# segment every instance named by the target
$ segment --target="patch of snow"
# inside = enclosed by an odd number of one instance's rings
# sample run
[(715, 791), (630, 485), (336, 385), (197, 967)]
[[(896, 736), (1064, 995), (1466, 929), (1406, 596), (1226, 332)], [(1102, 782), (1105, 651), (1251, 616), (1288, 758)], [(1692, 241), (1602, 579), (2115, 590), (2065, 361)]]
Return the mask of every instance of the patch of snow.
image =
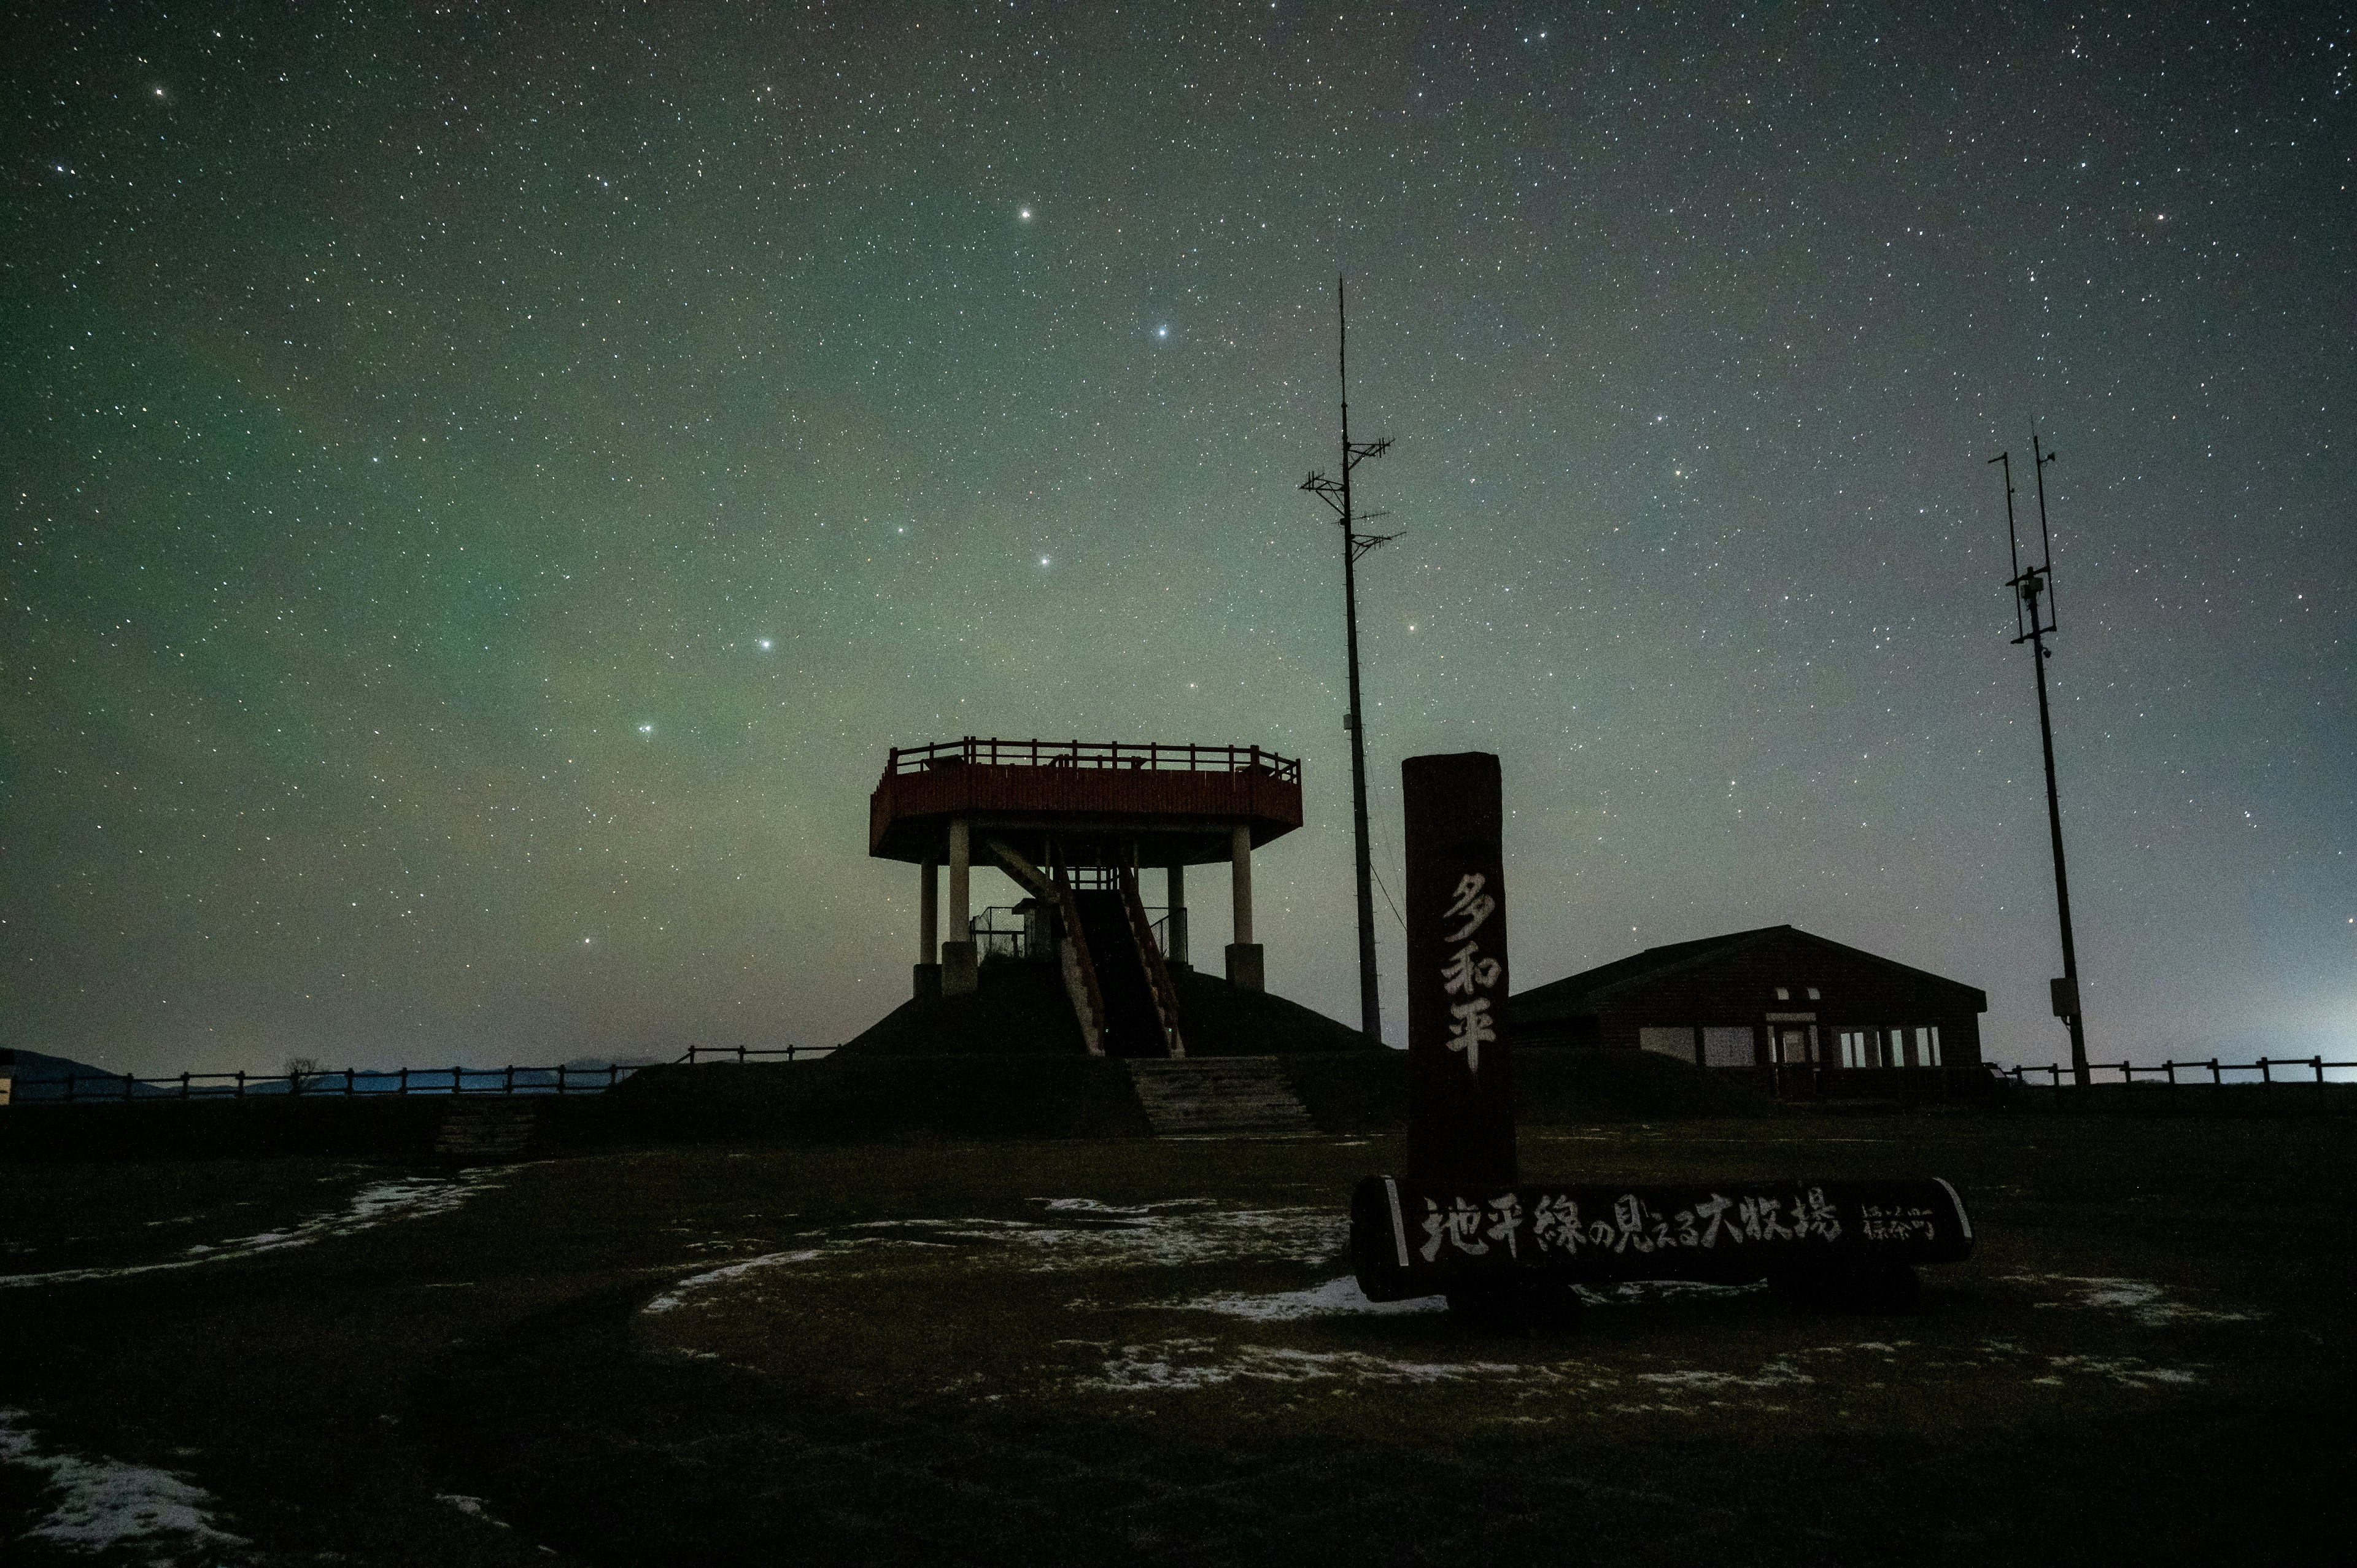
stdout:
[(764, 1269), (809, 1261), (822, 1256), (821, 1249), (806, 1249), (762, 1255), (703, 1273), (677, 1282), (671, 1289), (651, 1300), (640, 1310), (650, 1315), (673, 1311), (684, 1305), (689, 1294), (738, 1280)]
[(1182, 1303), (1164, 1304), (1176, 1310), (1209, 1312), (1258, 1321), (1287, 1321), (1314, 1316), (1339, 1315), (1405, 1315), (1446, 1312), (1447, 1299), (1438, 1295), (1381, 1303), (1371, 1301), (1361, 1292), (1354, 1276), (1343, 1276), (1305, 1290), (1268, 1294), (1217, 1293)]
[(2088, 1356), (2048, 1357), (2049, 1365), (2057, 1371), (2080, 1373), (2105, 1378), (2128, 1388), (2146, 1389), (2157, 1386), (2189, 1386), (2201, 1380), (2196, 1373), (2183, 1369), (2150, 1367), (2134, 1358), (2109, 1359)]
[(1728, 1388), (1766, 1389), (1813, 1383), (1816, 1380), (1782, 1360), (1764, 1364), (1753, 1376), (1746, 1377), (1733, 1373), (1698, 1369), (1638, 1374), (1638, 1380), (1667, 1389), (1697, 1391), (1713, 1391)]
[(2216, 1311), (2201, 1309), (2170, 1299), (2165, 1287), (2151, 1283), (2116, 1277), (2024, 1273), (2002, 1276), (2008, 1283), (2038, 1287), (2057, 1285), (2070, 1292), (2074, 1299), (2034, 1304), (2042, 1306), (2072, 1306), (2090, 1309), (2125, 1311), (2145, 1326), (2161, 1326), (2179, 1322), (2245, 1322), (2258, 1315), (2239, 1311)]
[(1706, 1299), (1737, 1296), (1762, 1292), (1767, 1288), (1764, 1281), (1733, 1285), (1686, 1280), (1623, 1281), (1606, 1286), (1577, 1285), (1573, 1287), (1589, 1305), (1629, 1305), (1687, 1299)]
[(26, 1534), (81, 1552), (94, 1553), (120, 1550), (165, 1568), (194, 1552), (199, 1562), (231, 1561), (231, 1549), (248, 1545), (246, 1539), (221, 1530), (213, 1522), (211, 1496), (177, 1473), (106, 1458), (91, 1459), (39, 1453), (22, 1410), (0, 1408), (0, 1461), (44, 1472), (58, 1498), (47, 1516)]
[(499, 1187), (507, 1167), (476, 1167), (451, 1176), (408, 1176), (374, 1184), (360, 1190), (339, 1209), (313, 1217), (284, 1230), (229, 1240), (216, 1245), (194, 1244), (177, 1259), (158, 1262), (0, 1276), (0, 1289), (123, 1277), (192, 1267), (310, 1245), (322, 1240), (356, 1234), (393, 1221), (424, 1218), (454, 1210), (482, 1191)]
[(1285, 1348), (1244, 1345), (1223, 1353), (1216, 1341), (1183, 1338), (1125, 1347), (1103, 1363), (1103, 1376), (1076, 1379), (1076, 1386), (1087, 1391), (1127, 1393), (1192, 1391), (1240, 1380), (1286, 1383), (1335, 1380), (1392, 1385), (1432, 1384), (1448, 1382), (1526, 1383), (1564, 1381), (1563, 1374), (1552, 1368), (1498, 1362), (1432, 1363), (1402, 1360), (1355, 1351), (1312, 1352)]
[(853, 1226), (878, 1244), (909, 1246), (959, 1241), (1028, 1251), (1038, 1255), (1034, 1271), (1052, 1272), (1082, 1267), (1167, 1267), (1239, 1259), (1266, 1259), (1315, 1264), (1331, 1262), (1347, 1249), (1349, 1217), (1331, 1207), (1222, 1211), (1212, 1199), (1183, 1199), (1135, 1206), (1115, 1206), (1087, 1198), (1039, 1199), (1049, 1217), (1040, 1220), (992, 1219), (877, 1220)]

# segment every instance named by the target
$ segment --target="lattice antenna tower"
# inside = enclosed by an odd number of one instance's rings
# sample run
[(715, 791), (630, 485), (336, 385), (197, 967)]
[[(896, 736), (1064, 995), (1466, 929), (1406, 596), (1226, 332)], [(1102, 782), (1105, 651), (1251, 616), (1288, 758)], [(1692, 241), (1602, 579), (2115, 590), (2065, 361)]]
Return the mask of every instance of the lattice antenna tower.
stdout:
[(1363, 532), (1361, 525), (1386, 515), (1382, 512), (1361, 513), (1355, 510), (1351, 475), (1361, 461), (1380, 456), (1392, 446), (1389, 438), (1354, 444), (1350, 435), (1347, 365), (1347, 303), (1343, 279), (1338, 277), (1338, 370), (1341, 389), (1341, 464), (1338, 479), (1313, 469), (1298, 488), (1315, 494), (1332, 510), (1341, 533), (1349, 680), (1349, 708), (1345, 725), (1351, 738), (1357, 910), (1362, 1031), (1372, 1042), (1382, 1042), (1382, 1025), (1375, 947), (1355, 577), (1355, 565), (1367, 553), (1400, 534)]
[(2054, 451), (2044, 449), (2033, 426), (2033, 467), (2040, 522), (2040, 560), (2025, 567), (2016, 517), (2008, 453), (2002, 452), (1989, 462), (2002, 467), (2013, 577), (2007, 583), (2013, 595), (2017, 617), (2016, 646), (2027, 642), (2033, 648), (2063, 974), (2050, 983), (2052, 1011), (2068, 1026), (2074, 1081), (2083, 1087), (2091, 1081), (2084, 1036), (2056, 775), (2055, 756), (2045, 665), (2053, 655), (2044, 640), (2056, 632), (2055, 598), (2052, 589), (2051, 543), (2042, 472), (2056, 458)]

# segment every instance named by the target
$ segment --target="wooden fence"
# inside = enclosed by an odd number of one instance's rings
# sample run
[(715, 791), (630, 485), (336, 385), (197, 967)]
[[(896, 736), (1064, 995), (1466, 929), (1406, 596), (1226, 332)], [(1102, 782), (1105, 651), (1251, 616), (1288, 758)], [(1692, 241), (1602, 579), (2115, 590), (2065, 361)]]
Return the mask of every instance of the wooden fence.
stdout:
[[(640, 1070), (640, 1064), (472, 1069), (461, 1066), (423, 1069), (323, 1070), (300, 1074), (190, 1073), (157, 1078), (107, 1074), (70, 1074), (57, 1078), (16, 1079), (11, 1087), (14, 1103), (104, 1103), (296, 1098), (373, 1099), (419, 1095), (463, 1096), (565, 1095), (604, 1092)], [(715, 1061), (823, 1058), (834, 1047), (788, 1046), (774, 1047), (690, 1047), (673, 1065)]]
[[(2310, 1090), (2320, 1101), (2331, 1082), (2327, 1072), (2357, 1070), (2357, 1061), (2329, 1061), (2321, 1058), (2274, 1058), (2262, 1057), (2253, 1063), (2227, 1063), (2216, 1058), (2188, 1062), (2090, 1064), (2088, 1088), (2144, 1090), (2258, 1088), (2270, 1094), (2276, 1090)], [(2083, 1090), (2070, 1066), (2051, 1063), (2042, 1067), (2018, 1066), (2008, 1069), (1990, 1069), (2000, 1078), (2024, 1090), (2045, 1087), (2058, 1101)], [(2034, 1079), (2043, 1076), (2049, 1080), (2045, 1086), (2036, 1085)]]

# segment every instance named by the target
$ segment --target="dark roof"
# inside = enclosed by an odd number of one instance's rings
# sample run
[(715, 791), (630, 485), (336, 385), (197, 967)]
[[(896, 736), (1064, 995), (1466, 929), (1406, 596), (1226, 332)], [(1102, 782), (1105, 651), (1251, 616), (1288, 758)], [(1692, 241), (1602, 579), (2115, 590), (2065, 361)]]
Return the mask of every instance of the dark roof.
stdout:
[(1775, 939), (1789, 938), (1861, 960), (1902, 975), (1966, 993), (1973, 998), (1976, 1011), (1986, 1011), (1986, 996), (1980, 990), (1783, 924), (1658, 947), (1517, 993), (1509, 1000), (1512, 1017), (1522, 1023), (1594, 1015), (1618, 991), (1725, 959)]

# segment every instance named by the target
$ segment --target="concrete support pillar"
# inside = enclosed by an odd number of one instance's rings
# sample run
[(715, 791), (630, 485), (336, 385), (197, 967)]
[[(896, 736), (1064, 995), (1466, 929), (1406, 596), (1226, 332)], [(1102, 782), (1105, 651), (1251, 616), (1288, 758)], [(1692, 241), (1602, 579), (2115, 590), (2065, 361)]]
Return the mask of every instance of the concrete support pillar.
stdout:
[(938, 997), (941, 993), (938, 861), (927, 860), (920, 865), (920, 950), (914, 971), (912, 993), (917, 998)]
[(939, 959), (939, 862), (928, 860), (920, 865), (920, 937), (919, 962), (922, 964), (936, 964)]
[(1250, 828), (1240, 823), (1233, 827), (1232, 834), (1232, 879), (1234, 943), (1240, 946), (1254, 946)]
[(970, 837), (968, 822), (963, 817), (953, 817), (949, 825), (949, 938), (942, 951), (943, 995), (951, 996), (971, 994), (978, 988), (978, 961), (970, 925)]
[(1174, 862), (1167, 867), (1167, 892), (1168, 943), (1168, 961), (1173, 965), (1189, 966), (1188, 914), (1185, 903), (1183, 864)]
[(1263, 948), (1254, 940), (1251, 875), (1251, 838), (1249, 825), (1237, 823), (1232, 831), (1232, 875), (1234, 940), (1226, 950), (1226, 972), (1231, 984), (1243, 990), (1259, 991), (1265, 989)]

